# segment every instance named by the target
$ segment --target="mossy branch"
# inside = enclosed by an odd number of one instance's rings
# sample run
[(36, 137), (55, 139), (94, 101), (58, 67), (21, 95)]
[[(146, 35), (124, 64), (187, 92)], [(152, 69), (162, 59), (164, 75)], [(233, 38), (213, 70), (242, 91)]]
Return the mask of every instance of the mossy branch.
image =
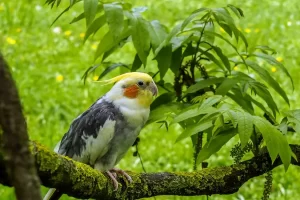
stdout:
[[(122, 184), (117, 192), (113, 191), (113, 186), (110, 180), (103, 174), (95, 170), (88, 166), (52, 152), (38, 144), (32, 142), (31, 146), (32, 152), (36, 159), (36, 164), (42, 184), (48, 187), (54, 187), (67, 194), (79, 198), (118, 199), (136, 199), (161, 195), (179, 195), (183, 196), (202, 195), (225, 194), (231, 194), (237, 192), (242, 185), (250, 179), (254, 177), (259, 176), (269, 171), (282, 164), (279, 158), (272, 164), (268, 153), (263, 153), (249, 160), (234, 165), (214, 168), (209, 168), (194, 172), (179, 172), (171, 173), (167, 172), (153, 173), (137, 173), (129, 172), (133, 179), (133, 183), (127, 186), (123, 179), (119, 179)], [(292, 150), (300, 161), (300, 145), (291, 145)], [(6, 185), (10, 185), (5, 173), (1, 172), (0, 183)], [(4, 169), (3, 158), (0, 151), (0, 169)], [(293, 159), (292, 164), (300, 166), (300, 163)]]

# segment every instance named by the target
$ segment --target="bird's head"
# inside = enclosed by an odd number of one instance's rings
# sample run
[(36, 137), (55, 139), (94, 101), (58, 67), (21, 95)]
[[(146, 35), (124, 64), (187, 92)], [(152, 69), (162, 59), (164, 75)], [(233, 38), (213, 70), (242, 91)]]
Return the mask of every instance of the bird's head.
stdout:
[(137, 72), (133, 72), (129, 73), (126, 73), (105, 81), (102, 82), (111, 83), (115, 83), (111, 90), (107, 93), (106, 97), (113, 101), (124, 99), (125, 99), (124, 102), (131, 102), (139, 104), (139, 106), (144, 107), (149, 107), (152, 101), (153, 97), (157, 95), (158, 91), (157, 87), (153, 80), (151, 76), (145, 73)]

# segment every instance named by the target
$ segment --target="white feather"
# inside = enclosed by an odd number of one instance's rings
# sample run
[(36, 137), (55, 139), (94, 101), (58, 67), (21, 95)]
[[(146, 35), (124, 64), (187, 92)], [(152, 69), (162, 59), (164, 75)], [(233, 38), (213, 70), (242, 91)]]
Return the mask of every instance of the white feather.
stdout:
[(113, 138), (115, 131), (114, 132), (116, 120), (115, 121), (108, 119), (105, 122), (102, 127), (100, 127), (96, 138), (95, 139), (92, 135), (86, 138), (85, 139), (83, 135), (82, 138), (85, 141), (86, 147), (80, 156), (74, 156), (73, 159), (84, 163), (89, 163), (90, 165), (94, 164), (97, 158), (103, 156), (108, 150), (108, 144), (111, 140)]

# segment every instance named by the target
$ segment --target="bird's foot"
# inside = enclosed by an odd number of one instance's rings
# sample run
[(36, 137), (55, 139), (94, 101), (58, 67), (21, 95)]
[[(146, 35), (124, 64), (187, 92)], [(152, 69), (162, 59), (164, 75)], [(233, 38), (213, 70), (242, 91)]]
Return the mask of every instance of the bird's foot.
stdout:
[(118, 182), (116, 178), (117, 178), (117, 174), (119, 174), (123, 176), (125, 176), (129, 183), (132, 183), (132, 178), (124, 171), (120, 169), (114, 168), (113, 169), (106, 171), (106, 172), (110, 178), (113, 182), (113, 183), (115, 190), (113, 191), (117, 191), (118, 187)]
[(113, 190), (116, 191), (117, 191), (118, 187), (118, 182), (116, 178), (117, 177), (116, 173), (110, 171), (106, 171), (106, 172), (112, 181), (115, 189)]
[(123, 176), (125, 176), (129, 183), (132, 183), (133, 181), (131, 177), (124, 171), (120, 169), (114, 168), (109, 171), (116, 173), (114, 174), (119, 174)]

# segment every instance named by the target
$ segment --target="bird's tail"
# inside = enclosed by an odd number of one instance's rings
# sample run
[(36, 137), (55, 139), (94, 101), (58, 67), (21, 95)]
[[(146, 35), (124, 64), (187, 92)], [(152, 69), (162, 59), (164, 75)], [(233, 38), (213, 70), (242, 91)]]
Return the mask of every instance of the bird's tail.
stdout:
[(54, 188), (50, 188), (49, 190), (43, 199), (44, 200), (57, 200), (61, 197), (63, 193), (62, 193), (58, 190)]

